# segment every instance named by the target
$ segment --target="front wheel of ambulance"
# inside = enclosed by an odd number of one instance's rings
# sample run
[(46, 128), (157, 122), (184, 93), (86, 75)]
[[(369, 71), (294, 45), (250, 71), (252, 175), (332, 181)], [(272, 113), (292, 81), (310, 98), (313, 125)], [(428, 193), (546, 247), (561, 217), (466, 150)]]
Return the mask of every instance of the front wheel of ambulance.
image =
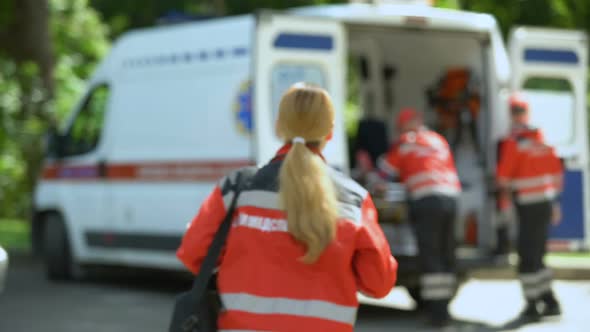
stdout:
[(72, 257), (70, 244), (66, 227), (62, 217), (56, 214), (51, 214), (46, 217), (44, 231), (44, 257), (47, 277), (51, 280), (73, 280), (75, 267)]

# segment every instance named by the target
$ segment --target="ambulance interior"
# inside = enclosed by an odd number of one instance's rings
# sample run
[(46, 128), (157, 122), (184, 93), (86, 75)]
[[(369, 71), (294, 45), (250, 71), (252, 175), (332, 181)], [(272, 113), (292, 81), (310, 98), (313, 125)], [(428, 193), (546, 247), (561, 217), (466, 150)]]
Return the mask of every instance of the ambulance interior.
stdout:
[[(391, 142), (396, 136), (394, 120), (396, 114), (402, 107), (412, 107), (423, 112), (426, 125), (444, 135), (451, 145), (463, 190), (459, 203), (456, 232), (459, 258), (463, 251), (468, 256), (474, 253), (486, 253), (492, 250), (495, 241), (492, 223), (493, 200), (489, 199), (491, 194), (486, 185), (486, 178), (493, 170), (492, 162), (482, 144), (486, 139), (485, 115), (487, 111), (485, 88), (487, 53), (480, 35), (461, 32), (423, 31), (412, 29), (381, 28), (364, 26), (350, 26), (348, 32), (350, 48), (348, 74), (348, 107), (357, 109), (359, 115), (357, 127), (349, 131), (350, 163), (354, 175), (359, 166), (356, 160), (356, 151), (371, 145), (374, 154), (384, 153), (387, 146), (383, 141)], [(376, 203), (383, 218), (382, 225), (395, 253), (399, 256), (414, 256), (416, 251), (415, 241), (407, 221), (407, 214), (389, 211), (395, 204), (376, 198)], [(440, 95), (442, 87), (439, 83), (449, 70), (455, 74), (467, 71), (472, 75), (468, 83), (470, 93), (476, 102), (470, 108), (462, 104), (460, 113), (437, 112), (437, 105), (441, 105), (440, 101), (432, 102), (435, 96)], [(386, 197), (403, 205), (406, 201), (394, 190)], [(464, 92), (455, 93), (453, 98), (467, 102), (464, 97), (467, 90), (457, 89)], [(385, 125), (386, 139), (379, 131)]]

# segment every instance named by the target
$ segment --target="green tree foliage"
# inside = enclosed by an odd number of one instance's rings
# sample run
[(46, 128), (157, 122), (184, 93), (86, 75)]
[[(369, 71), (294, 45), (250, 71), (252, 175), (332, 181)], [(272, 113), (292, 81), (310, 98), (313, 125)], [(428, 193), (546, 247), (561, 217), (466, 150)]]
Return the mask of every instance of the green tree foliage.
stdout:
[(518, 1), (508, 0), (461, 0), (460, 3), (462, 9), (480, 12), (485, 12), (494, 15), (498, 21), (503, 32), (506, 34), (513, 25), (547, 26), (551, 27), (580, 29), (585, 30), (590, 33), (590, 1), (586, 0), (522, 0)]
[(294, 7), (335, 3), (346, 3), (346, 0), (228, 0), (141, 0), (141, 10), (138, 10), (138, 0), (91, 0), (91, 5), (100, 12), (111, 28), (112, 39), (129, 29), (153, 26), (164, 15), (171, 12), (177, 12), (197, 16), (213, 16), (236, 15), (250, 13), (260, 9), (285, 9)]
[[(42, 164), (43, 137), (49, 126), (57, 124), (63, 120), (84, 90), (84, 82), (92, 72), (97, 61), (104, 56), (108, 48), (107, 29), (94, 9), (90, 8), (86, 0), (49, 0), (46, 15), (49, 15), (48, 26), (41, 28), (49, 29), (49, 36), (53, 53), (49, 62), (53, 89), (49, 90), (41, 75), (42, 60), (34, 54), (22, 55), (18, 52), (0, 52), (0, 212), (2, 217), (25, 217), (29, 211), (31, 194)], [(12, 20), (20, 15), (16, 10), (24, 10), (15, 5), (17, 0), (0, 2), (0, 30), (10, 25)], [(17, 38), (27, 38), (26, 34)]]
[(27, 205), (24, 193), (27, 192), (27, 169), (26, 154), (31, 146), (31, 132), (39, 128), (39, 121), (24, 119), (22, 114), (38, 107), (41, 97), (41, 90), (37, 87), (31, 87), (41, 85), (33, 78), (37, 76), (37, 68), (34, 64), (29, 62), (18, 65), (13, 61), (5, 59), (0, 59), (0, 108), (1, 112), (0, 145), (0, 210), (7, 216), (22, 215), (26, 210)]
[(51, 8), (51, 18), (52, 40), (56, 52), (55, 77), (57, 89), (54, 104), (56, 113), (60, 121), (69, 112), (74, 104), (80, 97), (85, 87), (85, 81), (92, 73), (97, 63), (107, 52), (110, 45), (107, 26), (103, 24), (98, 13), (93, 9), (89, 7), (87, 0), (50, 0)]

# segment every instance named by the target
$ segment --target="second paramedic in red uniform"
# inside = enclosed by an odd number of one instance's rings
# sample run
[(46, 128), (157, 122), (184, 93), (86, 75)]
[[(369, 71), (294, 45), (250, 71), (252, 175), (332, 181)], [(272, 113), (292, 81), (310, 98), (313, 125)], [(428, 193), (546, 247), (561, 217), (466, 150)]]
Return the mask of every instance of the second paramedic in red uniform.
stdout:
[(390, 178), (399, 178), (406, 186), (410, 200), (410, 217), (418, 240), (419, 264), (421, 271), (421, 294), (430, 313), (431, 323), (438, 326), (449, 322), (448, 304), (456, 289), (456, 280), (454, 270), (455, 255), (454, 228), (458, 198), (461, 188), (454, 162), (448, 143), (442, 136), (424, 126), (421, 115), (416, 111), (408, 108), (400, 111), (396, 123), (400, 136), (389, 152), (380, 159), (379, 166), (382, 174)]
[[(544, 143), (543, 135), (540, 130), (528, 125), (529, 115), (528, 103), (516, 94), (510, 101), (510, 107), (512, 122), (512, 131), (508, 138), (502, 143), (497, 170), (497, 180), (501, 193), (499, 206), (504, 209), (510, 208), (510, 200), (514, 191), (516, 211), (519, 219), (519, 231), (517, 249), (520, 258), (519, 265), (519, 273), (527, 304), (522, 317), (536, 319), (542, 314), (549, 315), (558, 315), (562, 311), (551, 289), (551, 272), (545, 266), (543, 260), (546, 250), (549, 222), (558, 222), (560, 218), (559, 195), (562, 191), (563, 173), (562, 165), (553, 148)], [(540, 312), (537, 304), (544, 303), (544, 310)]]
[[(367, 191), (347, 176), (328, 167), (321, 153), (331, 135), (334, 124), (334, 110), (327, 92), (319, 88), (297, 83), (281, 99), (276, 131), (286, 143), (268, 164), (257, 171), (248, 181), (238, 200), (235, 217), (219, 267), (218, 286), (224, 310), (219, 317), (219, 330), (292, 331), (353, 331), (358, 306), (357, 291), (379, 298), (388, 294), (394, 285), (397, 273), (397, 263), (393, 257), (388, 243), (377, 221), (377, 212)], [(214, 235), (226, 212), (226, 206), (233, 195), (231, 183), (237, 178), (235, 173), (221, 180), (206, 200), (185, 235), (176, 256), (193, 272), (197, 273)]]

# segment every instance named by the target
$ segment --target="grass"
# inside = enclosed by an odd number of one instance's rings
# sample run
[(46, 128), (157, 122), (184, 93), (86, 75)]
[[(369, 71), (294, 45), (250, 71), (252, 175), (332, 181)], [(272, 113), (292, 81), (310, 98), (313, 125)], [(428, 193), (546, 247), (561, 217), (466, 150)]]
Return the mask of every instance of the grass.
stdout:
[(8, 250), (28, 250), (30, 247), (30, 224), (22, 220), (12, 219), (0, 219), (0, 245)]
[(587, 252), (553, 252), (548, 254), (548, 256), (558, 257), (563, 258), (585, 258), (590, 259), (590, 252), (585, 251)]

